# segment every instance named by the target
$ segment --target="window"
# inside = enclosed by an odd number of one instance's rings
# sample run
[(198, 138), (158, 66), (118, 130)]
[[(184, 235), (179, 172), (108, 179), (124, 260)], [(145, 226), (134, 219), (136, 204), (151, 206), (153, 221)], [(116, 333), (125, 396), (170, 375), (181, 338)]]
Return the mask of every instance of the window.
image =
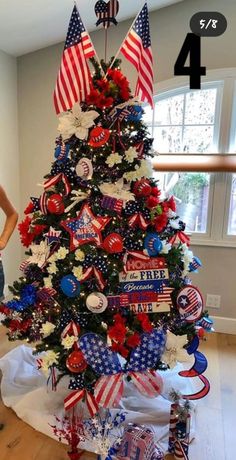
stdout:
[[(229, 154), (236, 153), (236, 69), (208, 72), (208, 77), (204, 79), (200, 90), (191, 90), (183, 84), (183, 79), (175, 79), (159, 84), (155, 99), (155, 104), (153, 112), (149, 107), (145, 107), (145, 120), (154, 139), (155, 162), (156, 166), (155, 176), (160, 182), (164, 195), (174, 195), (176, 200), (178, 213), (186, 223), (186, 230), (192, 233), (192, 242), (198, 244), (223, 245), (231, 245), (236, 246), (236, 174), (221, 172), (208, 172), (208, 167), (200, 167), (205, 164), (220, 164), (222, 158), (227, 160)], [(194, 157), (200, 161), (198, 168), (185, 167), (188, 171), (178, 170), (179, 160), (190, 165), (189, 160)], [(166, 172), (158, 172), (158, 157), (160, 162), (163, 158), (167, 158), (166, 154), (171, 154), (172, 165), (169, 169), (166, 161)]]

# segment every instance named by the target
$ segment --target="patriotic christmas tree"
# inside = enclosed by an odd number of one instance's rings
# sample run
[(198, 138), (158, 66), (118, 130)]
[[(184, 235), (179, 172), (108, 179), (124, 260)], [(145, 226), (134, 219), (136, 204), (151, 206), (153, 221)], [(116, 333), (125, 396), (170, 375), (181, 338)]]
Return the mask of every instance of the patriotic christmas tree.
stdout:
[[(13, 298), (1, 307), (10, 340), (22, 339), (35, 344), (36, 352), (40, 353), (39, 366), (55, 387), (64, 376), (69, 376), (68, 396), (65, 401), (65, 408), (70, 409), (80, 401), (85, 401), (92, 416), (101, 408), (118, 407), (123, 391), (124, 380), (132, 381), (138, 390), (146, 396), (155, 397), (162, 392), (162, 379), (157, 370), (175, 367), (177, 361), (185, 361), (190, 353), (197, 353), (198, 342), (196, 324), (203, 317), (203, 304), (201, 294), (191, 283), (187, 275), (202, 265), (189, 249), (189, 237), (184, 233), (185, 225), (176, 213), (174, 197), (163, 197), (153, 176), (151, 164), (152, 140), (142, 119), (144, 112), (140, 99), (152, 104), (152, 76), (144, 64), (148, 60), (152, 63), (147, 8), (145, 4), (130, 33), (140, 37), (140, 24), (144, 22), (145, 37), (139, 38), (144, 49), (133, 65), (140, 68), (136, 97), (132, 96), (127, 78), (121, 72), (119, 59), (107, 63), (96, 61), (93, 47), (75, 6), (74, 7), (54, 96), (56, 110), (59, 114), (59, 136), (56, 140), (55, 157), (50, 172), (45, 177), (43, 194), (38, 198), (32, 197), (25, 211), (25, 217), (19, 226), (22, 244), (27, 248), (26, 258), (21, 265), (23, 275), (11, 288)], [(196, 366), (187, 376), (201, 375), (205, 368), (198, 365), (200, 357), (196, 357)], [(127, 58), (130, 34), (120, 49)], [(88, 57), (95, 68), (91, 77), (87, 61)], [(202, 377), (205, 388), (200, 396), (207, 392), (207, 380)], [(210, 327), (205, 317), (204, 328)]]

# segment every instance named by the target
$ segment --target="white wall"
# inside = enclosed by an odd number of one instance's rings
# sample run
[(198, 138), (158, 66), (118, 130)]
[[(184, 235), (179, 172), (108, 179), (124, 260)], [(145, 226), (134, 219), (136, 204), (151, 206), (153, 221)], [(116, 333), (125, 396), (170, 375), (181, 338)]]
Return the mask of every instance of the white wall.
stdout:
[[(42, 175), (48, 172), (49, 165), (53, 158), (53, 145), (56, 132), (57, 121), (53, 110), (52, 95), (62, 50), (62, 43), (18, 58), (18, 86), (20, 147), (21, 159), (21, 209), (25, 206), (29, 196), (40, 191), (35, 184), (42, 181)], [(225, 15), (228, 21), (228, 27), (224, 35), (216, 38), (202, 38), (202, 64), (209, 69), (236, 67), (235, 29), (236, 25), (236, 0), (206, 0), (185, 0), (185, 2), (151, 13), (152, 46), (155, 62), (155, 81), (162, 81), (173, 77), (174, 67), (175, 62), (189, 28), (189, 22), (192, 15), (200, 11), (220, 11)], [(203, 247), (194, 247), (195, 252), (203, 259), (204, 266), (196, 282), (202, 290), (204, 295), (208, 292), (222, 295), (222, 308), (218, 310), (212, 310), (212, 314), (236, 318), (236, 311), (234, 303), (236, 298), (235, 267), (236, 249)], [(131, 20), (122, 23), (108, 31), (109, 42), (108, 51), (110, 55), (115, 54), (130, 26)], [(91, 34), (94, 43), (101, 58), (104, 54), (104, 31), (100, 30)], [(123, 62), (123, 70), (131, 81), (133, 88), (135, 81), (135, 72), (129, 64)]]
[[(18, 139), (17, 104), (17, 60), (0, 51), (0, 143), (0, 162), (1, 166), (0, 171), (0, 182), (6, 190), (7, 194), (18, 211), (20, 206), (19, 179), (19, 162)], [(6, 282), (10, 283), (18, 277), (18, 268), (20, 261), (20, 247), (18, 234), (16, 231), (2, 255), (4, 264), (6, 278)], [(5, 216), (1, 211), (0, 218), (0, 229), (4, 224), (4, 220)]]

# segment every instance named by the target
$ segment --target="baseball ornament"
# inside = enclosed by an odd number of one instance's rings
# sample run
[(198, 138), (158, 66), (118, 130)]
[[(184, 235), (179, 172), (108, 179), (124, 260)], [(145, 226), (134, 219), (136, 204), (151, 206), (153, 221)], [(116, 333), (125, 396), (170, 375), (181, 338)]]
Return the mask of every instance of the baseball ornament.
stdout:
[(60, 287), (63, 293), (68, 297), (72, 298), (78, 296), (80, 293), (80, 283), (74, 275), (67, 275), (63, 277), (60, 282)]
[(103, 128), (99, 126), (98, 126), (94, 128), (93, 128), (90, 133), (90, 136), (88, 144), (92, 147), (96, 148), (97, 147), (103, 146), (108, 140), (110, 136), (110, 130), (108, 129)]
[(144, 246), (149, 256), (153, 257), (159, 254), (160, 250), (161, 251), (163, 246), (162, 242), (159, 237), (156, 233), (148, 233), (145, 238), (144, 242)]
[(68, 357), (66, 361), (66, 365), (69, 370), (73, 373), (82, 373), (87, 367), (87, 362), (86, 362), (83, 354), (82, 351), (78, 350), (74, 351), (68, 356)]
[(90, 160), (87, 158), (81, 158), (78, 163), (76, 167), (76, 174), (84, 180), (89, 180), (92, 178), (93, 174), (93, 168), (91, 160)]
[(103, 247), (106, 251), (107, 252), (112, 254), (113, 253), (119, 253), (123, 251), (123, 240), (120, 234), (116, 233), (111, 233), (105, 238), (103, 243)]
[(101, 313), (105, 311), (108, 305), (108, 301), (105, 295), (99, 292), (94, 292), (88, 296), (86, 300), (86, 305), (89, 311), (90, 311), (93, 313)]
[(146, 179), (142, 179), (137, 181), (136, 181), (134, 185), (134, 194), (138, 197), (146, 197), (150, 195), (152, 189), (150, 184), (148, 180)]
[(58, 215), (63, 214), (65, 208), (64, 207), (63, 199), (61, 195), (59, 194), (53, 194), (48, 198), (47, 203), (47, 208), (49, 213)]

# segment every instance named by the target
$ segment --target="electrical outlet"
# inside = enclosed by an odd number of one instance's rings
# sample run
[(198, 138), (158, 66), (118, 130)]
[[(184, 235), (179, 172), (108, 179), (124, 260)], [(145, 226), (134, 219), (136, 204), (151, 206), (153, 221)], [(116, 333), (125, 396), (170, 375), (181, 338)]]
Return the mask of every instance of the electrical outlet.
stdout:
[(220, 295), (208, 294), (207, 293), (206, 306), (206, 307), (213, 308), (220, 308), (221, 301), (221, 297)]

